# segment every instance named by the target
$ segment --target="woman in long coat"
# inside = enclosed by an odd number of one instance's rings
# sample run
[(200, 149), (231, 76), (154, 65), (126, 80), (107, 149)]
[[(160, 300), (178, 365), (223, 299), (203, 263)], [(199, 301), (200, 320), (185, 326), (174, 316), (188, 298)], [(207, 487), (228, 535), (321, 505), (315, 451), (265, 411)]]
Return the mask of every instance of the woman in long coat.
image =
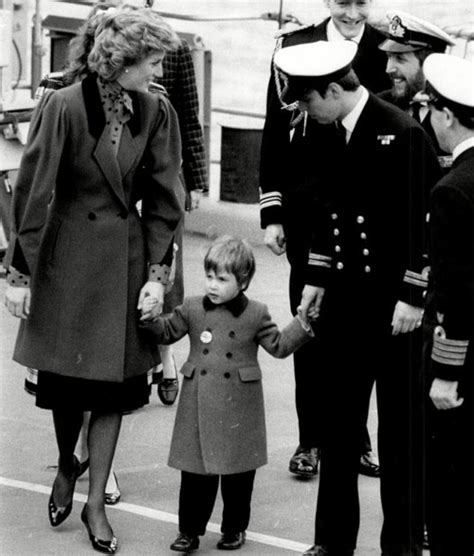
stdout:
[[(104, 490), (120, 427), (122, 411), (139, 407), (148, 401), (147, 371), (158, 361), (157, 348), (139, 331), (137, 311), (145, 295), (154, 295), (161, 301), (155, 309), (159, 313), (171, 261), (174, 229), (182, 214), (184, 194), (180, 180), (181, 146), (176, 114), (166, 98), (148, 94), (149, 85), (167, 50), (177, 47), (177, 37), (168, 25), (149, 10), (121, 11), (106, 17), (100, 27), (88, 62), (94, 74), (73, 86), (50, 92), (34, 116), (14, 193), (12, 234), (6, 261), (9, 271), (6, 304), (11, 313), (22, 318), (13, 358), (22, 365), (39, 369), (36, 404), (52, 410), (59, 452), (58, 470), (47, 509), (52, 526), (58, 526), (70, 514), (76, 475), (73, 453), (85, 409), (92, 411), (89, 434), (90, 474), (89, 497), (81, 515), (95, 549), (114, 553), (117, 543), (105, 514)], [(141, 215), (136, 208), (141, 200)]]

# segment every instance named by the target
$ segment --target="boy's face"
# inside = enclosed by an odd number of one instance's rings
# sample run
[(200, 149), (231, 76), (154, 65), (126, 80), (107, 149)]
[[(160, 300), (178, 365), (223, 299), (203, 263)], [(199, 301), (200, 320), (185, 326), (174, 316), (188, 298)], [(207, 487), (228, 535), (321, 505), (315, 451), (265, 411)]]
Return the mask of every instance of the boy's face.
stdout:
[(225, 303), (233, 299), (240, 293), (241, 289), (234, 274), (221, 270), (216, 271), (211, 270), (205, 273), (205, 291), (211, 302), (217, 305)]

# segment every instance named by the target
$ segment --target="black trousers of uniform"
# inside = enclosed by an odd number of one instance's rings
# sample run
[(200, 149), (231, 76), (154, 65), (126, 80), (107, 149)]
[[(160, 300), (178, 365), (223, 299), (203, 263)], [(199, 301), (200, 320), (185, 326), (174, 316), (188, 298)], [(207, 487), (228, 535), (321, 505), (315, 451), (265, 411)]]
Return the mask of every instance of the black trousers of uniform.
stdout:
[[(317, 339), (308, 342), (294, 353), (295, 395), (295, 402), (298, 421), (299, 435), (299, 443), (303, 448), (321, 447), (321, 427), (326, 418), (325, 414), (319, 402), (318, 394), (321, 390), (321, 380), (320, 373), (313, 371), (314, 363), (318, 356), (318, 343)], [(295, 261), (291, 267), (289, 288), (290, 294), (290, 305), (292, 314), (296, 316), (296, 309), (300, 303), (304, 285), (305, 267)], [(372, 450), (371, 440), (366, 425), (361, 432), (359, 453), (363, 454)], [(365, 415), (364, 422), (367, 422), (373, 383), (365, 393)], [(308, 260), (306, 254), (304, 263)]]
[[(472, 556), (474, 552), (474, 410), (473, 400), (474, 392), (473, 386), (474, 378), (472, 372), (474, 364), (474, 352), (466, 363), (465, 369), (467, 373), (459, 384), (458, 394), (465, 400), (459, 408), (447, 410), (437, 410), (428, 397), (426, 402), (427, 412), (426, 458), (427, 524), (431, 556)], [(431, 385), (431, 378), (426, 381), (427, 396)]]
[(383, 552), (391, 556), (421, 556), (423, 533), (423, 510), (422, 407), (421, 354), (422, 346), (421, 329), (409, 334), (391, 336), (391, 322), (395, 301), (387, 300), (383, 285), (348, 279), (326, 289), (321, 314), (316, 325), (317, 346), (311, 370), (319, 375), (320, 380), (314, 403), (319, 403), (325, 417), (322, 426), (320, 479), (315, 522), (315, 543), (325, 545), (338, 556), (352, 554), (356, 547), (360, 516), (358, 488), (358, 464), (360, 453), (360, 440), (366, 423), (367, 401), (375, 378), (376, 384), (379, 422), (378, 443), (381, 472), (381, 496), (384, 518), (380, 541)]
[(221, 533), (236, 533), (245, 531), (249, 524), (251, 509), (251, 502), (253, 487), (256, 471), (252, 470), (243, 473), (226, 475), (203, 475), (182, 471), (179, 501), (179, 531), (192, 536), (204, 535), (214, 507), (220, 482), (223, 505), (221, 528)]

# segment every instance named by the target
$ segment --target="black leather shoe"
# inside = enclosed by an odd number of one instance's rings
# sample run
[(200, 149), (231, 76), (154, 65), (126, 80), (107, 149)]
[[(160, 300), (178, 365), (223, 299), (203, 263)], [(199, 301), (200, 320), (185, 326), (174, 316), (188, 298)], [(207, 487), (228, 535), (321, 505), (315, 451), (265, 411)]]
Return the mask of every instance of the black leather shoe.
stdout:
[(65, 521), (72, 511), (74, 490), (79, 471), (80, 462), (74, 457), (74, 468), (73, 475), (71, 479), (72, 487), (71, 500), (64, 506), (58, 506), (54, 500), (54, 486), (56, 479), (53, 485), (50, 497), (48, 503), (48, 515), (51, 526), (56, 527)]
[(82, 462), (81, 463), (75, 454), (74, 458), (76, 462), (77, 474), (77, 478), (81, 477), (87, 470), (89, 467), (89, 458), (88, 458)]
[(359, 473), (366, 476), (376, 478), (380, 477), (380, 467), (376, 455), (371, 451), (361, 455), (360, 459), (359, 468)]
[(192, 536), (185, 533), (180, 532), (174, 542), (170, 546), (170, 550), (181, 552), (188, 553), (198, 549), (199, 547), (199, 540), (198, 536)]
[(292, 473), (301, 477), (308, 478), (314, 477), (318, 473), (319, 457), (319, 448), (303, 448), (299, 445), (289, 463), (289, 471)]
[(313, 545), (307, 550), (302, 554), (305, 556), (328, 556), (329, 554), (328, 550), (324, 547), (320, 545)]
[(100, 539), (93, 535), (92, 531), (89, 524), (87, 514), (87, 505), (85, 505), (81, 513), (81, 519), (85, 526), (92, 546), (95, 550), (104, 553), (113, 554), (116, 552), (118, 544), (117, 538), (112, 534), (112, 540), (104, 540)]
[(173, 405), (178, 395), (179, 389), (178, 379), (163, 378), (158, 384), (157, 389), (158, 396), (161, 401), (164, 405)]
[(217, 544), (217, 548), (221, 550), (235, 550), (241, 548), (245, 542), (246, 538), (246, 532), (240, 532), (238, 533), (223, 533), (220, 540)]
[(113, 474), (115, 481), (116, 487), (114, 491), (110, 492), (105, 491), (105, 496), (104, 500), (106, 505), (114, 505), (118, 503), (120, 501), (121, 497), (121, 492), (119, 486), (117, 477), (114, 471)]

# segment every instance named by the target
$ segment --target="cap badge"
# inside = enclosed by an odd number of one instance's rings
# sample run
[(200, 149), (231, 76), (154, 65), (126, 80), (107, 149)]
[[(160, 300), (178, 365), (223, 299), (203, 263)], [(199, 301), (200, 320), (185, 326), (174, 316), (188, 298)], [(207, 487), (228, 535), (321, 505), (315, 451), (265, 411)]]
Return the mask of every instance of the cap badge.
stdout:
[(382, 145), (390, 145), (390, 144), (394, 139), (395, 141), (395, 135), (379, 135), (378, 134), (377, 139), (381, 144)]
[(401, 18), (397, 15), (395, 15), (391, 20), (389, 24), (389, 32), (392, 36), (400, 38), (404, 38), (407, 29), (402, 23)]
[(200, 336), (200, 339), (202, 343), (207, 344), (211, 342), (213, 338), (212, 333), (208, 330), (206, 330), (202, 332)]

